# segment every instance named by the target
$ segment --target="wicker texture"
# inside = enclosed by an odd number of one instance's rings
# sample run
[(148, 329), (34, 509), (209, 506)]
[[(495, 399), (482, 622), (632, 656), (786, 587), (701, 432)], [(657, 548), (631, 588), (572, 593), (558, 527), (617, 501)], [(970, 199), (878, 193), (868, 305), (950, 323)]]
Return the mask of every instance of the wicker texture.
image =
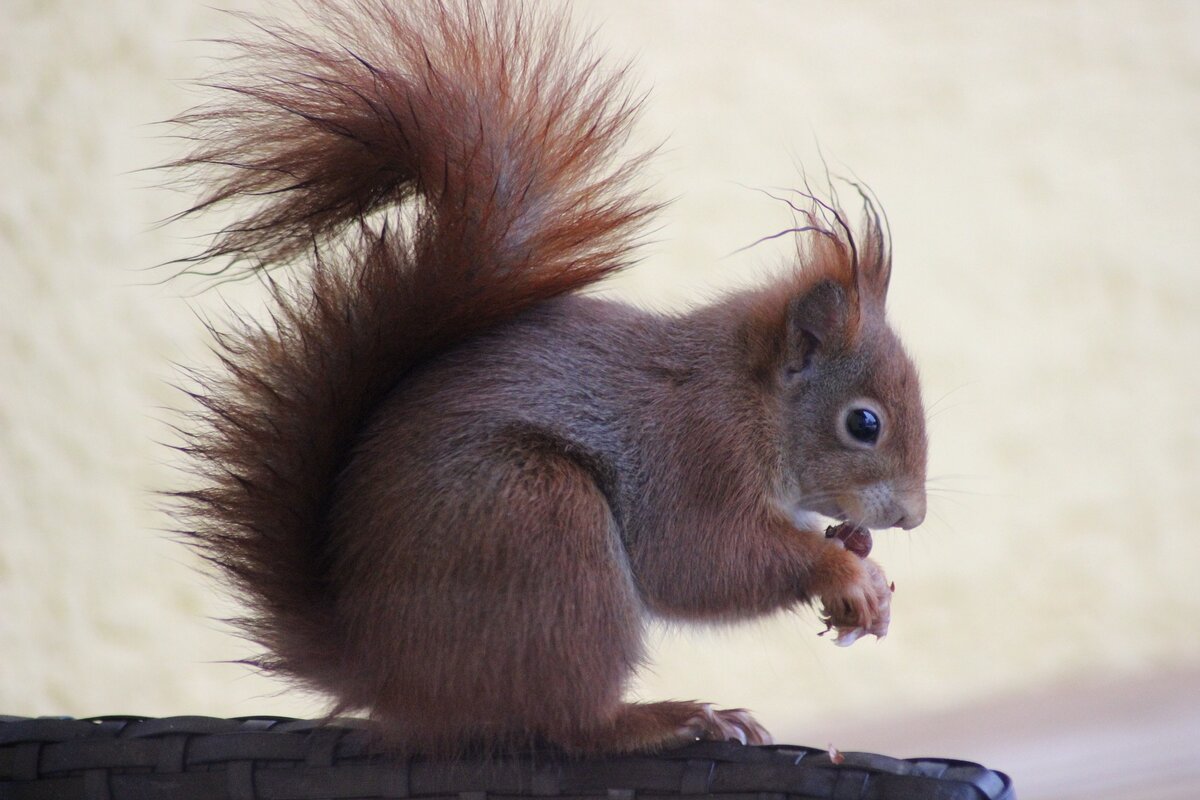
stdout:
[(274, 718), (219, 719), (203, 717), (140, 718), (108, 717), (85, 720), (0, 717), (0, 800), (156, 800), (316, 800), (320, 798), (417, 798), (433, 800), (515, 800), (519, 798), (559, 798), (563, 800), (680, 800), (685, 797), (732, 800), (1012, 800), (1015, 796), (1007, 776), (967, 762), (932, 759), (901, 760), (867, 753), (846, 753), (844, 763), (835, 766), (826, 751), (794, 746), (749, 747), (728, 743), (700, 743), (660, 755), (574, 760), (543, 755), (530, 759), (442, 762), (385, 756), (373, 751), (369, 724), (351, 721), (325, 727), (315, 722)]

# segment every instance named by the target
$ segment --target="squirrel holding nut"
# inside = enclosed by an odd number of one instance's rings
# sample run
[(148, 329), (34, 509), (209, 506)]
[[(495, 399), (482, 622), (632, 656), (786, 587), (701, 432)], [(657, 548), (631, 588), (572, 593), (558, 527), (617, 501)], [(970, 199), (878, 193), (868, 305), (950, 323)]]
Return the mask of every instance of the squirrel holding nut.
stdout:
[[(307, 0), (311, 29), (263, 19), (217, 86), (223, 98), (180, 116), (194, 148), (174, 165), (205, 188), (189, 214), (215, 208), (239, 212), (194, 259), (262, 276), (272, 292), (269, 323), (243, 317), (213, 335), (222, 370), (193, 389), (203, 422), (184, 445), (198, 484), (179, 493), (184, 533), (249, 605), (242, 629), (265, 649), (258, 666), (333, 697), (334, 712), (367, 711), (398, 747), (433, 754), (546, 743), (576, 754), (650, 751), (701, 738), (771, 741), (749, 713), (695, 702), (625, 702), (622, 691), (643, 657), (644, 620), (730, 621), (815, 602), (842, 642), (887, 630), (891, 587), (860, 544), (871, 528), (915, 528), (925, 517), (926, 434), (917, 371), (884, 316), (892, 255), (872, 196), (855, 184), (864, 211), (857, 232), (836, 201), (797, 191), (797, 264), (783, 276), (683, 314), (654, 313), (585, 291), (624, 266), (657, 207), (634, 186), (648, 155), (617, 158), (639, 109), (621, 69), (609, 70), (559, 14), (513, 4)], [(812, 522), (817, 514), (843, 521), (827, 535)]]

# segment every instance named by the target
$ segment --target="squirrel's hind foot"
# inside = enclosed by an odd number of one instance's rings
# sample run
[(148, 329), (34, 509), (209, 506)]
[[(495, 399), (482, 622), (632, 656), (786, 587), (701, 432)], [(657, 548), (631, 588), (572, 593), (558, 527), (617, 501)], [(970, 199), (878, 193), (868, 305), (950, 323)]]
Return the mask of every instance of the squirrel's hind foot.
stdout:
[(744, 709), (715, 709), (712, 704), (692, 701), (666, 701), (650, 703), (625, 703), (609, 723), (572, 743), (570, 749), (594, 753), (650, 752), (666, 750), (700, 741), (732, 741), (750, 745), (762, 745), (774, 743), (771, 734)]

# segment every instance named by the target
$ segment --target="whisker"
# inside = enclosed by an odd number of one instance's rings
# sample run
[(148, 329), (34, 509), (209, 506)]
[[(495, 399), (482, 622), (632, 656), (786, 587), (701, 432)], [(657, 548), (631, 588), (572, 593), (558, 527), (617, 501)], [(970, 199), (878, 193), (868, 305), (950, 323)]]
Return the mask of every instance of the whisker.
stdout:
[(937, 407), (940, 404), (948, 398), (965, 388), (975, 385), (978, 382), (967, 382), (945, 392), (935, 401), (926, 408), (927, 418)]
[[(933, 496), (942, 501), (953, 503), (957, 508), (966, 509), (970, 507), (968, 503), (964, 502), (961, 498), (943, 494), (934, 494)], [(938, 513), (933, 509), (929, 509), (935, 513)]]
[(988, 476), (968, 473), (940, 473), (926, 479), (926, 483), (948, 480), (983, 480), (988, 479)]
[(1001, 495), (991, 492), (962, 489), (958, 489), (950, 487), (927, 487), (927, 494), (942, 497), (960, 496), (967, 497), (996, 497)]
[(930, 508), (929, 510), (943, 526), (945, 526), (950, 533), (956, 535), (957, 532), (953, 524), (950, 523), (948, 519), (935, 508)]

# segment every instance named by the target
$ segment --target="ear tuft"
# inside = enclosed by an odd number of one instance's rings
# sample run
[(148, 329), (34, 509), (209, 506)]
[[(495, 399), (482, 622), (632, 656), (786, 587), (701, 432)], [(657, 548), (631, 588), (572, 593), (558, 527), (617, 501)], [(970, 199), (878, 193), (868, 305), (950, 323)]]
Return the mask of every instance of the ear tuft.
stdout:
[(853, 181), (849, 181), (861, 198), (865, 229), (860, 241), (855, 246), (855, 276), (860, 296), (876, 310), (882, 310), (886, 302), (892, 267), (891, 247), (887, 219), (869, 189)]

